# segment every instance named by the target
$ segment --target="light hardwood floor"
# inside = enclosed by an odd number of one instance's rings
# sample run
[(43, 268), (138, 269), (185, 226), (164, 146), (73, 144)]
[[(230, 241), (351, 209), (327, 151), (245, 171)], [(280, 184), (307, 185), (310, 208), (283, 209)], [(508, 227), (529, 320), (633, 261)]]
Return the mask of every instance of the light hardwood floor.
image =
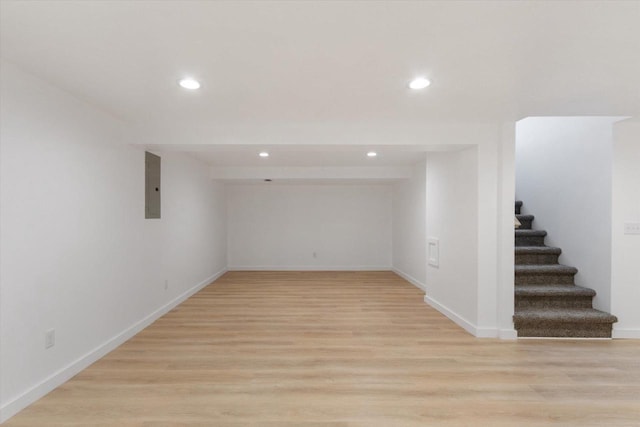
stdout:
[(80, 374), (10, 420), (8, 426), (176, 425), (227, 426), (386, 426), (640, 426), (640, 341), (564, 341), (475, 339), (423, 302), (422, 292), (391, 272), (232, 272), (212, 284)]

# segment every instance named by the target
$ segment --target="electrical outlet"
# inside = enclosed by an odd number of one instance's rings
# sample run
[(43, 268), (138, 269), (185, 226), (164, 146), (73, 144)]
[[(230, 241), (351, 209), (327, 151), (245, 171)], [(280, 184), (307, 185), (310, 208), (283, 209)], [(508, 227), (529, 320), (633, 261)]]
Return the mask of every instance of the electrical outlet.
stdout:
[(169, 286), (169, 284), (168, 280), (165, 280), (164, 283), (164, 289), (165, 291), (168, 290)]
[(45, 334), (45, 349), (52, 348), (55, 344), (55, 329), (50, 329), (52, 330), (48, 330)]
[(624, 225), (624, 234), (629, 234), (640, 235), (640, 222), (625, 222)]
[(428, 265), (439, 268), (439, 239), (432, 237), (427, 237), (427, 257)]

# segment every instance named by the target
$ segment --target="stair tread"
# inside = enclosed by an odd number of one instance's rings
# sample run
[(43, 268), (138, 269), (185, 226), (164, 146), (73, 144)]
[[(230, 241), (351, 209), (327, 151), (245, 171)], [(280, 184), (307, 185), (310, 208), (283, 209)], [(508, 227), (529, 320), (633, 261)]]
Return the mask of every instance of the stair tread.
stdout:
[(515, 254), (561, 254), (562, 251), (561, 248), (545, 246), (515, 246)]
[(596, 295), (596, 293), (593, 289), (572, 285), (515, 285), (515, 295), (522, 297), (544, 297), (567, 296), (579, 296), (592, 297)]
[(515, 216), (520, 220), (532, 220), (534, 219), (534, 215), (524, 214), (516, 214)]
[(583, 323), (613, 323), (617, 322), (617, 318), (611, 314), (591, 308), (530, 308), (517, 310), (513, 317), (514, 322), (560, 322)]
[(560, 337), (611, 338), (612, 324), (619, 320), (614, 315), (592, 308), (591, 300), (596, 294), (595, 290), (574, 285), (574, 275), (579, 272), (576, 268), (557, 263), (562, 252), (561, 248), (545, 246), (544, 243), (548, 234), (546, 230), (532, 230), (533, 215), (521, 214), (522, 201), (516, 201), (515, 207), (516, 217), (521, 223), (521, 227), (515, 230), (515, 312), (513, 319), (519, 337)]
[(521, 236), (521, 237), (530, 236), (546, 236), (547, 232), (544, 230), (519, 229), (518, 229), (515, 230), (515, 235), (516, 237)]
[(522, 274), (575, 274), (579, 271), (574, 267), (558, 264), (528, 265), (520, 264), (515, 266), (515, 275)]

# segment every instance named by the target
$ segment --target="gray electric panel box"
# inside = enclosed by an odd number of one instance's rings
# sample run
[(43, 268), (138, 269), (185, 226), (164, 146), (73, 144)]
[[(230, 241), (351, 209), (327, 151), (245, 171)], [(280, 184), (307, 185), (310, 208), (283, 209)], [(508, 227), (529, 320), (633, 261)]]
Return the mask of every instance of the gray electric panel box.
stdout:
[(145, 152), (145, 218), (150, 219), (156, 219), (161, 218), (161, 158), (158, 156), (148, 152)]

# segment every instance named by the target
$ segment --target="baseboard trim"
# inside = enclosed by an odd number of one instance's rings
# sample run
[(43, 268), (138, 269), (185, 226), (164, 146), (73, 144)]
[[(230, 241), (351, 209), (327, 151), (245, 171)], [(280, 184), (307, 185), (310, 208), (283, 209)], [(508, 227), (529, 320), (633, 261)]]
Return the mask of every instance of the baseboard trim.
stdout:
[(439, 302), (425, 294), (424, 301), (437, 310), (473, 336), (477, 338), (498, 338), (504, 340), (517, 340), (517, 331), (514, 329), (502, 329), (487, 327), (479, 327)]
[(474, 335), (477, 338), (497, 338), (499, 337), (499, 333), (498, 329), (495, 328), (477, 327), (476, 326), (475, 331), (476, 331)]
[(421, 290), (426, 292), (426, 284), (423, 283), (411, 276), (396, 268), (392, 268), (392, 271), (413, 285)]
[(226, 272), (225, 268), (202, 281), (115, 336), (63, 368), (57, 371), (42, 381), (15, 398), (0, 407), (0, 423), (3, 423), (25, 408), (64, 383), (80, 372), (118, 347), (175, 307), (206, 286), (216, 280)]
[(640, 329), (622, 328), (616, 328), (614, 327), (612, 331), (612, 338), (617, 339), (640, 339)]
[(503, 340), (516, 340), (518, 339), (517, 332), (516, 330), (512, 328), (513, 329), (502, 329), (498, 330), (498, 338), (499, 338)]
[(455, 323), (474, 336), (478, 336), (478, 328), (466, 319), (445, 306), (429, 296), (425, 294), (424, 301), (429, 305), (437, 310)]
[(389, 266), (333, 266), (311, 265), (301, 265), (297, 266), (229, 266), (228, 271), (390, 271), (393, 269)]
[(502, 329), (482, 327), (477, 326), (444, 305), (427, 295), (424, 296), (424, 301), (444, 315), (473, 336), (477, 338), (498, 338), (506, 340), (513, 340), (517, 339), (517, 332), (513, 329)]

